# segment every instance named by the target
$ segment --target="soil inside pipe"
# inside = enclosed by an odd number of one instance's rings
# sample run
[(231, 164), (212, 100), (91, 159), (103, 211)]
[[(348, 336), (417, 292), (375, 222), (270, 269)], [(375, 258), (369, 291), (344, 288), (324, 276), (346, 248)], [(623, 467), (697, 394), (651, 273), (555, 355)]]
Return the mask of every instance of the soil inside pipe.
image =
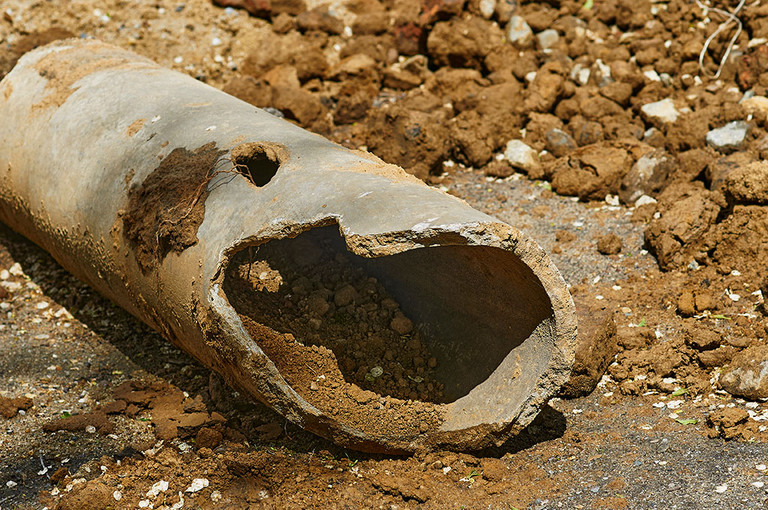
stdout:
[[(530, 269), (509, 252), (492, 247), (446, 246), (422, 248), (370, 260), (348, 252), (336, 226), (318, 227), (291, 239), (275, 240), (237, 252), (229, 264), (223, 288), (227, 298), (240, 315), (248, 331), (275, 364), (291, 386), (315, 406), (337, 412), (348, 402), (353, 407), (391, 408), (407, 406), (413, 409), (414, 425), (423, 432), (440, 424), (443, 404), (461, 400), (462, 406), (481, 410), (489, 394), (502, 388), (469, 393), (489, 378), (515, 348), (522, 344), (552, 312), (548, 297)], [(518, 395), (504, 396), (498, 400), (514, 406), (527, 396), (537, 376), (510, 372), (509, 379), (519, 378)]]

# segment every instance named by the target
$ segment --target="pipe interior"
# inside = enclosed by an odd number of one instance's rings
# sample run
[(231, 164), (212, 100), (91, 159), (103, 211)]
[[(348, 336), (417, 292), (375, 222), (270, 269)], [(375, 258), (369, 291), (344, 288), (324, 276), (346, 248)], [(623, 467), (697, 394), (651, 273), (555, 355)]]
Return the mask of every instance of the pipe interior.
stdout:
[[(279, 333), (290, 333), (302, 345), (323, 345), (332, 351), (345, 380), (382, 395), (441, 404), (461, 400), (460, 407), (470, 412), (488, 405), (501, 407), (524, 400), (549, 360), (549, 350), (540, 342), (549, 342), (541, 327), (552, 323), (552, 305), (543, 287), (530, 268), (511, 252), (493, 247), (457, 245), (419, 248), (388, 256), (370, 259), (350, 253), (336, 226), (317, 227), (294, 238), (273, 240), (256, 247), (242, 249), (231, 258), (222, 288), (233, 307), (240, 314)], [(281, 357), (265, 351), (270, 358)]]

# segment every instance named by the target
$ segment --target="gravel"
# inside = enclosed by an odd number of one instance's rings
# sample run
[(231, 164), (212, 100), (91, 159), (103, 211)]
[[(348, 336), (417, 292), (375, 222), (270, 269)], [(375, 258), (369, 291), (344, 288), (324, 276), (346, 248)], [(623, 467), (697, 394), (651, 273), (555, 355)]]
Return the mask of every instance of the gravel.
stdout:
[(706, 136), (707, 143), (716, 150), (727, 152), (737, 150), (744, 144), (749, 128), (748, 124), (744, 121), (733, 121), (720, 128), (714, 129), (708, 132)]
[(673, 102), (669, 97), (660, 101), (649, 103), (641, 107), (641, 112), (648, 122), (659, 123), (663, 124), (670, 123), (674, 123), (680, 115)]

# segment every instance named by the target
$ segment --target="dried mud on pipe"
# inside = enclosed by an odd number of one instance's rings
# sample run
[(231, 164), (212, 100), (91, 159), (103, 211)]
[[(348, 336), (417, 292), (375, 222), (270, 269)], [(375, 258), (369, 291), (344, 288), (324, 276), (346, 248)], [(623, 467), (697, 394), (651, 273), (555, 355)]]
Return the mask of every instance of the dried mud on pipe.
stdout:
[(130, 189), (128, 205), (123, 215), (124, 235), (133, 248), (139, 265), (144, 273), (152, 270), (172, 251), (180, 252), (198, 243), (197, 232), (205, 216), (205, 200), (209, 193), (208, 184), (219, 159), (226, 151), (218, 149), (212, 142), (192, 151), (182, 148), (176, 148), (162, 160), (161, 164), (137, 187)]

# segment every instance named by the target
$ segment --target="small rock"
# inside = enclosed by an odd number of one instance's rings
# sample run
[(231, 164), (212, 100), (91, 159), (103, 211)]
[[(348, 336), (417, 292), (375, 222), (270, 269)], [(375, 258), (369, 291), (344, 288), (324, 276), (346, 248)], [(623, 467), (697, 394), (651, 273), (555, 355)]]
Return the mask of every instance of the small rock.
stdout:
[(684, 317), (692, 317), (695, 313), (695, 306), (694, 295), (692, 291), (688, 289), (684, 289), (678, 298), (677, 306), (677, 310), (680, 315)]
[(733, 121), (720, 128), (714, 129), (708, 132), (706, 136), (706, 142), (715, 149), (722, 152), (730, 152), (739, 149), (743, 144), (746, 138), (749, 128), (748, 124), (743, 121)]
[(269, 0), (214, 0), (214, 4), (223, 7), (241, 8), (246, 10), (250, 14), (257, 17), (268, 18), (271, 12), (271, 5)]
[(535, 150), (530, 147), (520, 140), (510, 140), (507, 144), (504, 153), (504, 157), (509, 161), (512, 166), (521, 170), (527, 173), (538, 170), (540, 166), (538, 155)]
[(489, 19), (492, 17), (496, 9), (496, 0), (479, 0), (478, 6), (480, 13), (484, 18)]
[(598, 238), (597, 245), (597, 249), (599, 253), (606, 255), (614, 255), (620, 253), (622, 248), (622, 242), (621, 238), (614, 234), (608, 234)]
[(510, 163), (510, 162), (505, 159), (494, 159), (484, 167), (484, 171), (485, 175), (492, 177), (503, 178), (508, 177), (514, 174), (514, 169)]
[(741, 204), (755, 204), (764, 205), (768, 204), (768, 162), (762, 161), (763, 160), (736, 167), (727, 174), (724, 180), (724, 190), (726, 194), (733, 202)]
[(190, 486), (184, 492), (191, 493), (197, 492), (209, 486), (209, 480), (204, 478), (197, 478), (192, 481)]
[(390, 324), (390, 328), (397, 333), (403, 335), (410, 333), (413, 329), (413, 325), (412, 321), (403, 315), (398, 312), (393, 319)]
[(271, 441), (277, 439), (283, 432), (281, 425), (277, 422), (271, 422), (255, 428), (255, 429), (260, 435), (260, 439), (267, 441)]
[(655, 147), (662, 148), (665, 146), (666, 142), (665, 138), (664, 133), (655, 127), (651, 127), (643, 133), (643, 141), (648, 144)]
[(317, 294), (313, 294), (307, 299), (308, 308), (311, 314), (318, 316), (322, 316), (329, 310), (330, 306), (328, 302), (321, 295)]
[(33, 402), (29, 397), (7, 398), (0, 395), (0, 415), (7, 419), (14, 418), (20, 409), (25, 411), (29, 409), (33, 406)]
[(330, 13), (327, 7), (317, 7), (311, 10), (303, 12), (295, 18), (297, 28), (302, 32), (313, 31), (322, 31), (334, 35), (341, 35), (344, 30), (344, 25), (343, 21), (337, 18)]
[(641, 113), (647, 122), (656, 125), (660, 125), (674, 123), (678, 118), (680, 113), (675, 107), (671, 98), (667, 98), (660, 101), (649, 103), (641, 107)]
[(746, 99), (741, 102), (742, 107), (746, 113), (754, 116), (763, 121), (768, 115), (768, 98), (761, 96), (753, 96), (753, 97)]
[(768, 346), (763, 345), (749, 347), (738, 353), (721, 375), (719, 382), (722, 389), (735, 396), (753, 400), (768, 398)]
[(632, 205), (642, 196), (653, 194), (662, 190), (670, 171), (674, 170), (676, 162), (672, 156), (663, 150), (655, 150), (639, 158), (622, 180), (619, 192), (619, 196), (623, 203)]
[(567, 155), (569, 152), (577, 147), (576, 143), (568, 133), (558, 128), (553, 128), (546, 133), (546, 149), (556, 157), (561, 157)]
[(533, 31), (523, 17), (519, 16), (512, 16), (507, 27), (507, 40), (518, 48), (526, 48), (531, 46), (533, 42)]
[(569, 379), (562, 388), (559, 396), (566, 398), (574, 398), (587, 395), (594, 390), (619, 349), (616, 324), (612, 313), (606, 310), (590, 310), (576, 303), (579, 328), (576, 341), (574, 366)]
[(731, 346), (722, 346), (718, 348), (701, 352), (698, 355), (699, 360), (703, 366), (710, 368), (722, 366), (730, 361), (736, 353), (736, 349)]
[(643, 195), (635, 201), (635, 207), (638, 208), (643, 206), (646, 205), (656, 204), (657, 200), (647, 195)]
[(510, 21), (512, 16), (516, 11), (518, 7), (518, 0), (497, 0), (495, 10), (497, 20), (502, 24)]
[(334, 293), (334, 302), (337, 306), (341, 307), (346, 306), (353, 303), (359, 297), (357, 292), (355, 288), (351, 285), (346, 285)]
[(616, 81), (605, 85), (599, 89), (601, 95), (615, 102), (620, 105), (625, 106), (627, 105), (632, 94), (633, 90), (631, 85), (625, 82), (620, 82)]
[(714, 438), (720, 436), (728, 439), (732, 439), (738, 437), (738, 426), (749, 419), (749, 415), (746, 410), (737, 408), (725, 408), (716, 411), (707, 417), (707, 425), (712, 429), (709, 435)]
[(219, 431), (208, 427), (203, 427), (198, 431), (195, 444), (199, 448), (208, 447), (206, 448), (215, 449), (222, 442), (223, 436)]
[(559, 35), (557, 31), (553, 29), (548, 29), (541, 32), (536, 35), (540, 48), (543, 49), (551, 48), (559, 42)]
[(571, 70), (570, 77), (573, 81), (578, 83), (583, 86), (588, 84), (591, 75), (591, 71), (588, 67), (584, 67), (581, 63), (576, 63)]

